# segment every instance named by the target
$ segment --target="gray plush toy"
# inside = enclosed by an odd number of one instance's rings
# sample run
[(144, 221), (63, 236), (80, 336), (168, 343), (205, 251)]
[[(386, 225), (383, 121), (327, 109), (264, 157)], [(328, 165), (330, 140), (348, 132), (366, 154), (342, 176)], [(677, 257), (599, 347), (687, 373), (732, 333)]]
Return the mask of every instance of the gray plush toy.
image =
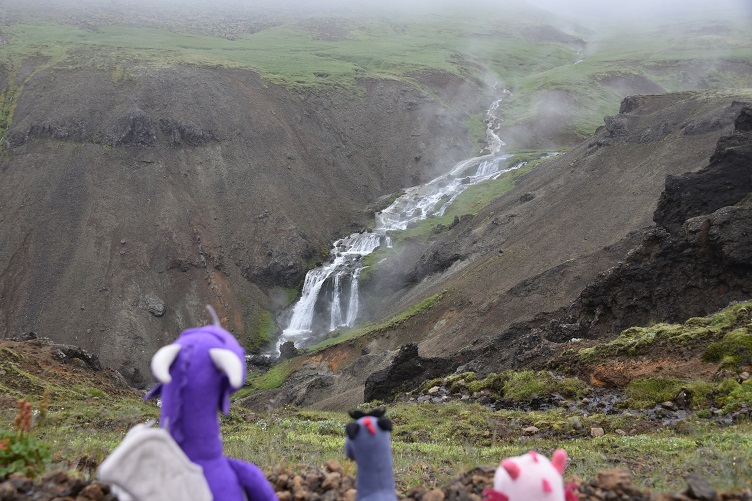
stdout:
[(356, 420), (346, 425), (345, 453), (347, 457), (356, 461), (358, 467), (357, 472), (357, 501), (396, 501), (397, 497), (394, 479), (390, 435), (392, 428), (392, 422), (384, 417), (385, 409), (373, 409), (367, 414), (356, 410), (349, 413), (351, 417)]

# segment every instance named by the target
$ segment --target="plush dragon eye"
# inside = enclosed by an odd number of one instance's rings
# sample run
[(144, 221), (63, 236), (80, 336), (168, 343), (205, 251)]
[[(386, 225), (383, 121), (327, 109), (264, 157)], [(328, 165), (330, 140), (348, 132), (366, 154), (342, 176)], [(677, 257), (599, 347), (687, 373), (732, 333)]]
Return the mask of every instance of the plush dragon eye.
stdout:
[(377, 423), (378, 426), (381, 430), (391, 432), (393, 428), (393, 425), (391, 421), (387, 418), (378, 418)]
[(351, 439), (352, 440), (356, 437), (360, 429), (360, 425), (356, 422), (352, 422), (347, 425), (346, 424), (345, 430), (347, 437)]

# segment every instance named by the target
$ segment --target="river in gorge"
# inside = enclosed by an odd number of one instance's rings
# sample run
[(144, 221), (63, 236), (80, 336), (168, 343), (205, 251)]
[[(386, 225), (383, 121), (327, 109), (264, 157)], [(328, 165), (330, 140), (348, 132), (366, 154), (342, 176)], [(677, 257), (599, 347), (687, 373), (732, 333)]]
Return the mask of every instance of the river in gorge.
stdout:
[(450, 171), (422, 185), (408, 188), (385, 209), (376, 214), (373, 230), (361, 233), (354, 233), (334, 242), (328, 262), (307, 272), (300, 298), (287, 313), (286, 327), (276, 345), (276, 353), (284, 342), (291, 341), (298, 347), (305, 345), (307, 341), (315, 340), (332, 331), (354, 326), (360, 310), (360, 298), (358, 278), (364, 267), (364, 258), (381, 246), (392, 247), (389, 232), (405, 229), (419, 221), (434, 216), (441, 216), (458, 196), (467, 188), (478, 183), (496, 178), (505, 173), (522, 167), (524, 163), (507, 166), (509, 155), (504, 153), (504, 144), (497, 133), (502, 120), (497, 115), (501, 98), (492, 104), (486, 113), (486, 147), (479, 156), (464, 160), (454, 165)]

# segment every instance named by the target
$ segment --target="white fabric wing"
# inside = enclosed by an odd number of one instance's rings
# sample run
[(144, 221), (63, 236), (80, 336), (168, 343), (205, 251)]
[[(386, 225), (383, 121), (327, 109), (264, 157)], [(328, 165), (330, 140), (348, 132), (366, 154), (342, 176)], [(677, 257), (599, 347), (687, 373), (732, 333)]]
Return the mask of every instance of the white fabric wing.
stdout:
[(190, 461), (166, 430), (141, 424), (129, 430), (123, 441), (99, 467), (98, 475), (101, 480), (112, 485), (120, 492), (120, 499), (124, 499), (123, 492), (135, 501), (180, 501), (188, 499), (195, 501), (212, 501), (213, 498), (201, 467)]

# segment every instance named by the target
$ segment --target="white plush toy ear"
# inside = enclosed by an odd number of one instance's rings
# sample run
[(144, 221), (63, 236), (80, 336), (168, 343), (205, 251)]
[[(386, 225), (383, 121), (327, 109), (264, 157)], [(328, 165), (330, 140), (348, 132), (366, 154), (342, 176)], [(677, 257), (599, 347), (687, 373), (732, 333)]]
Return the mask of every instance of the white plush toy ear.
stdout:
[(551, 461), (553, 466), (559, 473), (563, 475), (565, 469), (567, 464), (568, 457), (566, 452), (562, 449), (557, 449), (554, 453)]
[(154, 376), (158, 381), (164, 384), (167, 384), (171, 382), (171, 377), (169, 371), (172, 364), (175, 360), (180, 352), (181, 346), (176, 344), (172, 344), (163, 347), (158, 350), (152, 358), (151, 363), (151, 369)]
[(243, 383), (243, 363), (235, 353), (226, 349), (214, 348), (209, 350), (209, 354), (216, 368), (226, 374), (229, 380), (231, 386), (235, 389), (239, 389)]

